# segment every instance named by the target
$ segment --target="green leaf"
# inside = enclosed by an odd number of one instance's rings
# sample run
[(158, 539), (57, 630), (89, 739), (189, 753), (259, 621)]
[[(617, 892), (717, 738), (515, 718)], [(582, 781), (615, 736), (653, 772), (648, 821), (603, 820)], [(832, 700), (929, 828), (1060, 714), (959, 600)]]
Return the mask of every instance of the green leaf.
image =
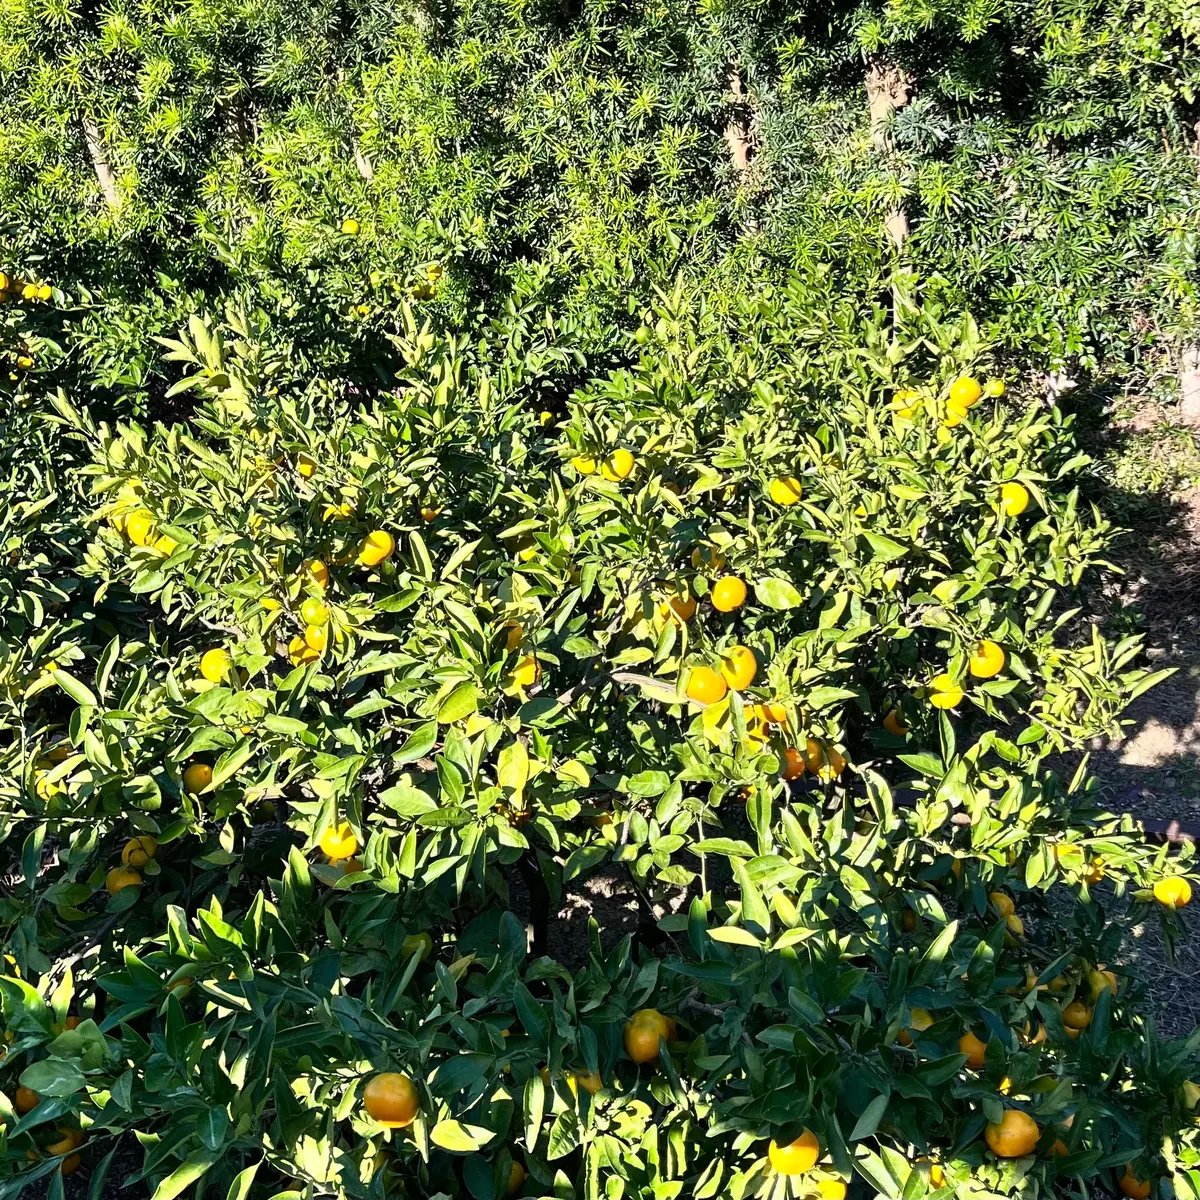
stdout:
[(799, 607), (803, 602), (803, 596), (795, 586), (787, 580), (773, 577), (769, 577), (755, 581), (754, 586), (755, 594), (760, 603), (770, 608), (781, 611)]
[(763, 944), (755, 935), (740, 927), (727, 925), (714, 927), (708, 930), (709, 935), (713, 940), (724, 943), (744, 946), (761, 949)]
[(441, 704), (435, 716), (438, 724), (451, 724), (477, 711), (479, 695), (476, 687), (471, 681), (464, 681), (456, 686)]
[(204, 1175), (220, 1156), (217, 1152), (205, 1149), (193, 1152), (182, 1165), (160, 1182), (153, 1194), (151, 1200), (172, 1200)]
[(438, 1122), (431, 1131), (430, 1138), (439, 1147), (453, 1153), (471, 1153), (479, 1150), (486, 1145), (496, 1136), (493, 1131), (480, 1126), (462, 1123), (456, 1120), (451, 1119)]
[(864, 532), (863, 536), (872, 548), (874, 560), (889, 562), (897, 559), (908, 553), (908, 547), (901, 543), (887, 536), (872, 532)]
[(20, 1083), (45, 1097), (67, 1097), (83, 1089), (86, 1080), (76, 1060), (50, 1057), (32, 1064), (24, 1069), (20, 1076)]
[(850, 1142), (859, 1141), (870, 1136), (875, 1133), (887, 1109), (891, 1093), (885, 1093), (875, 1097), (866, 1108), (855, 1125), (849, 1137)]
[(68, 672), (60, 668), (56, 668), (50, 672), (51, 676), (60, 689), (81, 705), (98, 706), (98, 700), (90, 689)]
[(530, 762), (527, 749), (519, 740), (506, 746), (500, 751), (497, 770), (497, 781), (500, 787), (508, 791), (517, 808), (523, 808), (523, 796), (530, 770)]

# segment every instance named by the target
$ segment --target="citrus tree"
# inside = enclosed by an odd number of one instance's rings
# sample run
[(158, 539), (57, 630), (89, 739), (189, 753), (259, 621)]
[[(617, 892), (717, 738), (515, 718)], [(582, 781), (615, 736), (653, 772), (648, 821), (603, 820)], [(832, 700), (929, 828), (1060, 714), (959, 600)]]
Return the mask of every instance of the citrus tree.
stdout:
[[(624, 367), (557, 394), (522, 346), (439, 333), (406, 303), (381, 325), (403, 367), (390, 387), (351, 400), (313, 375), (266, 312), (197, 316), (163, 349), (197, 406), (187, 425), (108, 421), (60, 395), (37, 397), (29, 427), (63, 475), (54, 490), (15, 473), (9, 611), (28, 603), (53, 549), (61, 615), (6, 625), (3, 763), (15, 885), (4, 902), (2, 1138), (6, 1193), (86, 1167), (98, 1194), (123, 1134), (136, 1133), (156, 1200), (222, 1187), (228, 1195), (689, 1195), (1006, 1194), (1079, 1185), (1194, 1192), (1197, 1039), (1159, 1040), (1122, 938), (1145, 918), (1174, 935), (1192, 858), (1145, 846), (1131, 822), (1098, 812), (1085, 768), (1064, 786), (1045, 759), (1115, 725), (1123, 705), (1157, 679), (1136, 666), (1137, 640), (1108, 641), (1080, 606), (1112, 531), (1077, 490), (1086, 465), (1067, 416), (1007, 386), (973, 320), (933, 301), (868, 312), (802, 277), (712, 306), (682, 285), (637, 312)], [(591, 941), (571, 963), (550, 957), (550, 914), (601, 872), (629, 887), (642, 914), (636, 938)], [(529, 897), (529, 932), (511, 912), (518, 880)]]

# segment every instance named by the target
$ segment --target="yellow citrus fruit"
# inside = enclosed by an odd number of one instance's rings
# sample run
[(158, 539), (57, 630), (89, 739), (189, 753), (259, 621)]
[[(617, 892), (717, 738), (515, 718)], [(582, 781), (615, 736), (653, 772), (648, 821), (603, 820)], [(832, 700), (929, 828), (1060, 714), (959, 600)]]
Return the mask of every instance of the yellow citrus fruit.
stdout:
[(1105, 991), (1111, 991), (1115, 996), (1118, 990), (1118, 981), (1113, 971), (1097, 968), (1089, 972), (1088, 979), (1091, 997), (1094, 1004)]
[(1081, 1030), (1085, 1029), (1090, 1025), (1092, 1018), (1092, 1010), (1080, 1001), (1074, 1001), (1063, 1010), (1062, 1018), (1064, 1026), (1072, 1029)]
[(390, 533), (380, 530), (376, 530), (367, 534), (360, 546), (358, 553), (357, 560), (361, 565), (370, 566), (375, 566), (389, 558), (395, 549), (395, 540)]
[(847, 1192), (847, 1185), (840, 1179), (826, 1179), (818, 1182), (818, 1192), (823, 1200), (845, 1200)]
[(319, 842), (319, 849), (333, 862), (354, 856), (359, 847), (359, 843), (350, 825), (344, 822), (338, 825), (328, 828), (322, 833)]
[(739, 578), (735, 576), (724, 576), (714, 584), (711, 594), (711, 598), (714, 608), (721, 612), (730, 612), (741, 606), (747, 598), (747, 591), (746, 584)]
[(153, 539), (153, 529), (154, 521), (153, 516), (147, 509), (139, 509), (128, 515), (125, 521), (125, 532), (129, 539), (136, 545), (148, 545)]
[(757, 670), (757, 661), (753, 651), (748, 647), (736, 644), (725, 652), (721, 667), (721, 674), (730, 688), (736, 691), (743, 691), (753, 683)]
[(798, 503), (802, 495), (802, 485), (796, 477), (781, 477), (772, 480), (769, 485), (768, 492), (771, 501), (780, 506), (789, 507)]
[(697, 570), (718, 571), (724, 567), (726, 560), (725, 555), (715, 547), (707, 545), (702, 545), (694, 548), (691, 553), (691, 561), (693, 568)]
[(201, 792), (208, 787), (212, 780), (213, 774), (212, 768), (209, 764), (201, 762), (193, 762), (183, 771), (182, 780), (184, 789), (190, 793), (195, 794)]
[(1001, 1121), (988, 1124), (985, 1131), (985, 1140), (989, 1148), (999, 1157), (1009, 1158), (1022, 1157), (1031, 1153), (1039, 1140), (1040, 1132), (1036, 1122), (1027, 1114), (1017, 1109), (1009, 1109), (1003, 1113)]
[(806, 769), (805, 759), (803, 755), (797, 748), (787, 747), (784, 752), (784, 762), (782, 770), (782, 777), (788, 781), (798, 778), (803, 775)]
[(316, 661), (319, 657), (319, 653), (308, 645), (303, 636), (297, 634), (289, 641), (288, 648), (289, 661), (294, 665), (308, 664)]
[(635, 463), (634, 456), (628, 449), (618, 447), (601, 465), (601, 474), (606, 480), (619, 481), (626, 479), (633, 471)]
[(977, 644), (968, 661), (968, 670), (973, 677), (984, 679), (992, 678), (1003, 669), (1006, 659), (1005, 652), (996, 642), (985, 639)]
[(380, 1124), (390, 1128), (400, 1128), (408, 1126), (414, 1121), (420, 1110), (420, 1098), (415, 1085), (407, 1075), (396, 1072), (385, 1072), (376, 1075), (368, 1082), (363, 1093), (364, 1106), (369, 1115)]
[(1027, 508), (1030, 498), (1029, 493), (1023, 485), (1015, 482), (1009, 482), (1002, 485), (1000, 499), (1001, 507), (1006, 515), (1012, 517), (1020, 515)]
[(1023, 920), (1016, 913), (1007, 915), (1005, 919), (1008, 933), (1011, 938), (1019, 938), (1024, 936), (1025, 930)]
[(638, 1010), (627, 1022), (624, 1029), (624, 1044), (626, 1052), (635, 1063), (642, 1064), (658, 1058), (660, 1040), (669, 1038), (672, 1031), (672, 1022), (657, 1010), (651, 1009)]
[(427, 931), (406, 936), (401, 943), (401, 954), (406, 959), (411, 958), (414, 953), (419, 953), (419, 961), (423, 962), (432, 954), (433, 944), (431, 935)]
[(587, 455), (577, 455), (571, 459), (571, 465), (579, 475), (590, 475), (594, 473), (596, 469), (596, 462), (594, 457)]
[(664, 602), (659, 605), (659, 613), (661, 617), (666, 618), (672, 615), (685, 622), (690, 621), (695, 614), (697, 606), (696, 598), (686, 587), (682, 592), (678, 590), (671, 593)]
[(1105, 878), (1105, 861), (1102, 855), (1095, 855), (1088, 864), (1084, 879), (1090, 885), (1096, 885)]
[(1186, 878), (1175, 876), (1171, 876), (1158, 880), (1153, 887), (1153, 896), (1160, 904), (1170, 908), (1181, 908), (1190, 903), (1192, 893), (1190, 884)]
[(904, 721), (898, 709), (893, 709), (884, 718), (882, 724), (884, 729), (896, 736), (903, 737), (909, 731), (909, 727)]
[(933, 1016), (927, 1009), (920, 1007), (913, 1007), (910, 1011), (910, 1020), (908, 1026), (900, 1031), (897, 1039), (904, 1045), (911, 1045), (911, 1032), (922, 1032), (932, 1026), (934, 1022)]
[(527, 1177), (526, 1171), (520, 1163), (513, 1161), (510, 1166), (509, 1177), (506, 1186), (506, 1193), (511, 1196), (516, 1194), (524, 1184)]
[(996, 912), (1001, 916), (1006, 918), (1014, 913), (1015, 909), (1014, 901), (1009, 896), (999, 891), (990, 893), (988, 898)]
[(200, 661), (200, 672), (204, 679), (214, 683), (222, 682), (228, 678), (231, 666), (231, 659), (228, 651), (222, 648), (214, 648), (205, 652)]
[(428, 523), (433, 522), (444, 509), (440, 506), (425, 505), (420, 510), (420, 514), (423, 520)]
[(305, 453), (302, 452), (297, 455), (296, 465), (298, 474), (304, 478), (311, 478), (316, 472), (317, 464), (315, 460)]
[(327, 623), (329, 618), (329, 609), (322, 601), (314, 597), (308, 597), (302, 604), (300, 608), (300, 615), (303, 622), (308, 626), (321, 626)]
[(105, 886), (110, 895), (114, 896), (127, 887), (141, 885), (142, 878), (138, 871), (128, 867), (113, 867), (107, 873), (105, 879)]
[(790, 1143), (780, 1145), (772, 1138), (768, 1148), (768, 1158), (773, 1168), (782, 1175), (799, 1175), (811, 1169), (819, 1157), (820, 1147), (817, 1137), (810, 1129), (804, 1128), (798, 1137)]
[(19, 1114), (24, 1114), (32, 1110), (39, 1103), (41, 1098), (38, 1093), (24, 1086), (18, 1086), (15, 1092), (14, 1101), (14, 1107)]
[(360, 231), (360, 226), (358, 221), (353, 218), (347, 218), (342, 221), (340, 228), (343, 234), (349, 236), (356, 236)]
[(940, 1164), (936, 1163), (932, 1163), (930, 1167), (930, 1183), (935, 1187), (942, 1187), (945, 1183), (945, 1175), (944, 1170)]
[(505, 626), (506, 632), (506, 650), (510, 653), (515, 651), (519, 646), (524, 636), (524, 629), (521, 623), (514, 621)]
[(894, 394), (890, 407), (893, 413), (897, 416), (904, 419), (911, 419), (916, 413), (920, 396), (919, 392), (911, 389), (901, 389)]
[(327, 642), (327, 631), (323, 626), (314, 624), (306, 627), (304, 634), (304, 642), (311, 651), (318, 654), (326, 648)]
[(301, 570), (302, 576), (323, 590), (327, 585), (329, 578), (328, 567), (319, 559), (306, 560), (302, 565)]
[(178, 549), (179, 544), (177, 540), (166, 534), (161, 534), (153, 543), (153, 548), (165, 557), (168, 557)]
[(1119, 1187), (1123, 1194), (1131, 1200), (1147, 1200), (1151, 1191), (1151, 1182), (1138, 1179), (1132, 1170), (1130, 1165), (1126, 1164), (1123, 1174), (1119, 1180)]
[(690, 668), (686, 689), (686, 694), (688, 698), (699, 703), (708, 704), (717, 703), (725, 697), (728, 687), (725, 678), (709, 667), (701, 665)]
[(982, 1068), (985, 1062), (986, 1044), (977, 1037), (972, 1031), (968, 1030), (959, 1039), (958, 1047), (959, 1053), (967, 1055), (967, 1065), (976, 1069)]
[(148, 835), (141, 835), (129, 840), (123, 849), (121, 858), (124, 865), (139, 868), (155, 856), (158, 844), (155, 838)]
[(541, 676), (541, 668), (535, 656), (531, 654), (527, 654), (520, 659), (510, 675), (514, 684), (523, 688), (531, 687), (539, 681)]
[(967, 376), (956, 378), (950, 385), (948, 400), (950, 404), (963, 408), (969, 408), (977, 402), (982, 395), (982, 388), (974, 378)]
[(929, 701), (932, 706), (941, 709), (951, 709), (957, 706), (962, 700), (964, 696), (963, 689), (955, 683), (950, 675), (944, 673), (937, 676), (931, 681)]
[(603, 1086), (603, 1080), (598, 1072), (574, 1072), (570, 1075), (577, 1083), (579, 1087), (593, 1095), (599, 1092)]
[(846, 759), (834, 746), (809, 738), (806, 742), (805, 758), (806, 770), (827, 782), (841, 775), (846, 766)]
[(943, 426), (950, 428), (955, 427), (962, 423), (966, 418), (968, 410), (966, 406), (950, 401), (947, 405), (946, 415), (943, 419)]

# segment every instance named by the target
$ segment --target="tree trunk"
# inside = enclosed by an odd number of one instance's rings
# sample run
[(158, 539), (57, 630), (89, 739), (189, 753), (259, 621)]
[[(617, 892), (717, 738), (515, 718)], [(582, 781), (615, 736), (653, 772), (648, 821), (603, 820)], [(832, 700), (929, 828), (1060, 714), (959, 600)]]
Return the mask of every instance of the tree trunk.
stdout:
[[(913, 84), (912, 79), (900, 67), (876, 58), (868, 66), (866, 86), (874, 149), (881, 158), (889, 158), (893, 149), (888, 130), (889, 123), (893, 114), (909, 102)], [(885, 229), (897, 252), (902, 249), (909, 232), (907, 216), (901, 204), (890, 210), (885, 220)]]
[[(1200, 427), (1200, 343), (1193, 341), (1183, 348), (1180, 357), (1179, 378), (1180, 400), (1180, 418), (1183, 423)], [(1194, 126), (1195, 140), (1192, 149), (1196, 162), (1197, 172), (1200, 176), (1200, 120)]]
[(115, 179), (105, 151), (100, 133), (94, 121), (89, 117), (82, 117), (81, 122), (88, 153), (101, 190), (109, 206), (115, 209), (120, 207), (120, 198)]

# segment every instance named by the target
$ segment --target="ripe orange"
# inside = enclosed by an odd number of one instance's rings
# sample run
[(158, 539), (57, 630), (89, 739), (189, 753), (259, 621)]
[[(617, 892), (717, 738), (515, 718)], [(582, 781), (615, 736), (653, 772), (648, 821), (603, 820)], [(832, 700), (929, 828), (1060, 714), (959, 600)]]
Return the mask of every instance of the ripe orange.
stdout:
[(799, 1175), (811, 1169), (818, 1159), (820, 1152), (820, 1144), (815, 1134), (806, 1127), (795, 1140), (781, 1146), (772, 1138), (768, 1148), (768, 1158), (773, 1168), (779, 1173), (785, 1175)]
[(1150, 1181), (1139, 1180), (1133, 1172), (1130, 1165), (1126, 1164), (1123, 1175), (1119, 1179), (1118, 1184), (1123, 1194), (1131, 1200), (1147, 1200), (1150, 1194), (1152, 1186)]
[(948, 400), (950, 404), (964, 408), (969, 408), (977, 402), (982, 395), (982, 388), (974, 378), (967, 376), (956, 378), (950, 385)]
[(715, 547), (707, 545), (694, 547), (691, 554), (691, 564), (696, 570), (713, 571), (719, 571), (725, 566), (726, 560), (725, 555)]
[(384, 1072), (374, 1076), (367, 1084), (363, 1092), (363, 1103), (368, 1114), (380, 1124), (389, 1128), (402, 1128), (412, 1124), (420, 1110), (420, 1099), (416, 1086), (407, 1075), (396, 1072)]
[(798, 503), (802, 495), (802, 485), (797, 478), (788, 476), (774, 479), (770, 483), (768, 491), (771, 501), (780, 506), (789, 507)]
[(995, 642), (985, 639), (977, 644), (968, 662), (969, 673), (975, 678), (988, 679), (994, 677), (1004, 668), (1006, 658), (1004, 650)]
[(985, 1131), (985, 1140), (989, 1148), (999, 1157), (1009, 1158), (1022, 1157), (1031, 1153), (1036, 1145), (1040, 1135), (1039, 1129), (1032, 1117), (1020, 1110), (1010, 1109), (1005, 1111), (1000, 1122), (988, 1124)]
[(326, 629), (319, 625), (307, 625), (304, 634), (304, 641), (309, 650), (317, 654), (321, 653), (326, 647), (328, 638)]
[(894, 735), (900, 737), (905, 736), (909, 730), (909, 726), (905, 724), (898, 709), (892, 709), (885, 717), (882, 722), (883, 728)]
[(1013, 517), (1020, 515), (1027, 507), (1030, 499), (1029, 492), (1023, 485), (1013, 482), (1002, 484), (1000, 496), (1000, 505), (1006, 516)]
[(964, 696), (963, 689), (955, 683), (949, 674), (944, 673), (935, 677), (929, 685), (930, 689), (929, 702), (933, 707), (941, 709), (951, 709), (957, 706), (962, 700)]
[(130, 541), (137, 545), (148, 545), (153, 539), (153, 516), (147, 509), (137, 509), (125, 519), (124, 530)]
[(846, 758), (835, 747), (828, 743), (809, 738), (806, 742), (805, 759), (806, 769), (824, 782), (828, 782), (840, 776), (847, 764)]
[(342, 233), (347, 236), (356, 236), (360, 231), (360, 224), (355, 218), (346, 218), (341, 223), (340, 229)]
[(804, 774), (806, 766), (804, 757), (799, 750), (793, 747), (787, 747), (784, 752), (784, 763), (781, 776), (788, 781), (798, 778)]
[(24, 1114), (32, 1110), (39, 1103), (41, 1098), (38, 1093), (24, 1086), (17, 1086), (14, 1098), (14, 1106), (18, 1114)]
[(654, 1009), (638, 1011), (626, 1024), (624, 1030), (624, 1044), (627, 1055), (636, 1063), (643, 1064), (658, 1059), (660, 1040), (669, 1037), (670, 1027), (666, 1019)]
[(541, 676), (541, 668), (535, 656), (531, 654), (527, 654), (520, 659), (510, 675), (514, 685), (523, 688), (531, 687), (539, 681)]
[(912, 1041), (911, 1032), (922, 1032), (932, 1026), (934, 1022), (933, 1016), (926, 1008), (914, 1007), (910, 1011), (910, 1020), (908, 1026), (900, 1031), (897, 1040), (903, 1045), (910, 1045)]
[(1015, 909), (1015, 905), (1012, 899), (1004, 893), (998, 891), (990, 893), (988, 898), (998, 915), (1006, 918), (1014, 913)]
[(354, 856), (359, 847), (357, 838), (349, 824), (344, 822), (338, 825), (328, 828), (323, 832), (319, 841), (319, 849), (333, 862)]
[(1074, 1001), (1063, 1010), (1062, 1018), (1064, 1026), (1071, 1029), (1080, 1030), (1086, 1029), (1090, 1025), (1092, 1018), (1092, 1010), (1080, 1001)]
[(1089, 972), (1088, 979), (1092, 1000), (1094, 1004), (1106, 990), (1111, 991), (1115, 996), (1118, 990), (1118, 980), (1112, 971), (1100, 967)]
[(122, 852), (122, 863), (127, 866), (138, 867), (144, 866), (147, 861), (155, 856), (157, 848), (157, 840), (148, 835), (140, 835), (127, 842)]
[(140, 873), (132, 868), (124, 867), (113, 867), (107, 873), (105, 879), (105, 886), (110, 895), (114, 896), (127, 887), (140, 885), (142, 881)]
[(1187, 879), (1180, 876), (1171, 876), (1158, 880), (1153, 887), (1153, 896), (1158, 902), (1166, 907), (1179, 909), (1190, 903), (1192, 893), (1190, 885)]
[(958, 1048), (959, 1052), (967, 1056), (967, 1065), (975, 1069), (984, 1067), (986, 1051), (986, 1044), (977, 1037), (972, 1031), (968, 1030), (959, 1039)]
[(505, 639), (506, 647), (506, 651), (510, 653), (515, 651), (519, 646), (524, 636), (524, 630), (523, 625), (519, 622), (513, 621), (505, 626), (506, 634)]
[(844, 1200), (847, 1193), (847, 1185), (840, 1179), (826, 1179), (818, 1182), (818, 1192), (823, 1200)]
[(182, 780), (184, 788), (189, 793), (196, 794), (205, 790), (211, 783), (213, 775), (212, 767), (208, 763), (198, 762), (193, 762), (183, 771)]
[(920, 398), (920, 393), (911, 389), (901, 389), (895, 393), (890, 405), (891, 411), (898, 417), (905, 419), (910, 419), (914, 416), (917, 409), (917, 402)]
[(315, 473), (317, 466), (316, 461), (307, 454), (302, 452), (297, 455), (296, 465), (298, 474), (303, 478), (311, 478)]
[(689, 699), (704, 704), (713, 704), (722, 700), (727, 693), (728, 688), (725, 678), (709, 667), (701, 665), (690, 668), (685, 692)]
[(570, 1077), (574, 1079), (581, 1088), (594, 1096), (603, 1088), (603, 1080), (598, 1072), (572, 1072)]
[(231, 659), (228, 651), (222, 648), (214, 648), (205, 652), (201, 658), (199, 667), (201, 675), (207, 680), (214, 683), (219, 683), (228, 678), (231, 667)]
[(389, 532), (381, 530), (374, 530), (365, 536), (359, 548), (357, 560), (360, 565), (369, 566), (374, 566), (381, 563), (391, 556), (395, 549), (395, 539)]
[(711, 600), (714, 608), (721, 612), (729, 612), (735, 610), (745, 602), (747, 595), (747, 589), (745, 583), (739, 578), (735, 576), (724, 576), (716, 582), (711, 593)]
[(594, 473), (596, 469), (596, 461), (592, 456), (584, 455), (581, 455), (571, 458), (571, 465), (579, 475), (590, 475)]
[(506, 1193), (511, 1196), (519, 1192), (527, 1177), (527, 1174), (524, 1168), (520, 1163), (513, 1161), (510, 1166), (509, 1177), (506, 1186)]
[(620, 481), (625, 479), (632, 473), (635, 463), (634, 455), (627, 449), (618, 447), (601, 465), (601, 476), (610, 481)]
[(686, 622), (691, 620), (695, 614), (697, 606), (697, 599), (685, 585), (681, 590), (677, 589), (670, 593), (659, 606), (659, 615), (664, 618), (673, 615), (682, 621)]
[(301, 568), (301, 575), (322, 590), (327, 586), (329, 579), (328, 568), (321, 559), (313, 559), (303, 562)]
[(748, 646), (736, 645), (726, 650), (721, 667), (721, 674), (730, 688), (736, 691), (743, 691), (753, 683), (757, 670), (757, 661), (753, 651)]

